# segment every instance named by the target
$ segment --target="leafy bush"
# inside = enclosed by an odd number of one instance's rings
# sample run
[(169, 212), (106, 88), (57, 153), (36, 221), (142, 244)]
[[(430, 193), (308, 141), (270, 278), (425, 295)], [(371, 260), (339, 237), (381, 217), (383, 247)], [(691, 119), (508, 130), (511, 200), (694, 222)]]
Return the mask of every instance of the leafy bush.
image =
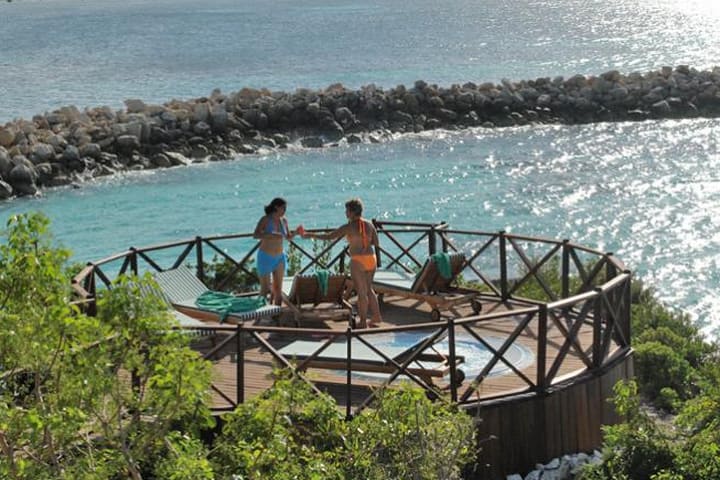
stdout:
[(333, 398), (323, 395), (318, 395), (303, 381), (296, 379), (282, 379), (257, 399), (240, 406), (225, 418), (226, 423), (213, 451), (212, 458), (215, 471), (223, 478), (286, 480), (291, 479), (353, 479), (366, 478), (376, 480), (407, 478), (424, 479), (458, 479), (463, 466), (474, 459), (475, 429), (472, 418), (448, 404), (431, 402), (421, 390), (408, 388), (384, 393), (374, 406), (348, 422), (344, 421)]
[(635, 364), (636, 374), (641, 392), (651, 400), (657, 398), (662, 388), (667, 387), (672, 388), (683, 398), (687, 398), (694, 371), (688, 362), (678, 353), (668, 346), (655, 341), (651, 341), (635, 346)]
[(304, 382), (298, 379), (281, 379), (259, 397), (237, 407), (234, 412), (225, 416), (225, 424), (213, 450), (212, 460), (215, 471), (223, 478), (287, 480), (294, 479), (325, 479), (342, 478), (340, 467), (336, 457), (341, 450), (346, 426), (333, 399), (325, 395), (318, 395)]
[(65, 263), (69, 253), (51, 245), (47, 218), (39, 214), (13, 216), (8, 223), (7, 241), (0, 244), (0, 364), (5, 381), (0, 390), (0, 479), (86, 478), (99, 479), (129, 478), (140, 479), (166, 451), (165, 439), (173, 428), (199, 429), (212, 422), (206, 404), (209, 385), (209, 366), (187, 347), (185, 337), (171, 330), (176, 322), (159, 300), (139, 294), (143, 281), (122, 280), (110, 290), (104, 291), (99, 302), (101, 316), (94, 318), (88, 317), (69, 305), (71, 283)]
[(256, 291), (259, 287), (259, 283), (256, 268), (251, 258), (245, 266), (250, 268), (250, 274), (242, 269), (238, 269), (234, 262), (224, 257), (221, 258), (215, 255), (210, 263), (204, 263), (205, 282), (210, 289), (217, 290), (243, 292)]
[(671, 471), (674, 464), (674, 457), (669, 435), (641, 409), (636, 382), (619, 382), (615, 387), (615, 396), (614, 401), (619, 414), (626, 419), (626, 423), (604, 427), (605, 439), (603, 450), (603, 463), (587, 467), (581, 474), (581, 480), (652, 480), (657, 473)]
[(475, 459), (476, 431), (472, 418), (452, 405), (440, 402), (431, 402), (422, 390), (406, 388), (398, 390), (387, 390), (383, 392), (375, 408), (365, 411), (351, 422), (348, 437), (352, 459), (347, 462), (346, 478), (398, 479), (402, 478), (423, 479), (445, 479), (449, 480), (461, 478), (461, 468)]
[(209, 451), (200, 440), (177, 432), (173, 432), (166, 437), (167, 455), (160, 459), (154, 469), (155, 477), (164, 480), (213, 480), (215, 476), (208, 458)]

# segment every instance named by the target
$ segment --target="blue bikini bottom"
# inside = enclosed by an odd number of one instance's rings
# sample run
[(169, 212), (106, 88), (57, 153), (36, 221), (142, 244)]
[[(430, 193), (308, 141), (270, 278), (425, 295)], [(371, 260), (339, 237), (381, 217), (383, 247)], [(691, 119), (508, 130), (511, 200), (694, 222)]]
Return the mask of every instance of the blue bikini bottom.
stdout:
[(262, 250), (258, 250), (256, 262), (257, 262), (257, 268), (259, 275), (264, 276), (269, 274), (276, 270), (281, 263), (284, 271), (287, 260), (285, 252), (274, 256), (267, 253)]

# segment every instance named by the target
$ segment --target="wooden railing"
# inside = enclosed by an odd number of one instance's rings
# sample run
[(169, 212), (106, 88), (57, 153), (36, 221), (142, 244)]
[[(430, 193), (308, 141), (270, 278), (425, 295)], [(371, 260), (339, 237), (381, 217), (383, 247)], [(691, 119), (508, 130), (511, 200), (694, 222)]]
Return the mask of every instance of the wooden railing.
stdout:
[[(408, 379), (440, 399), (447, 390), (451, 401), (467, 404), (519, 394), (543, 394), (558, 384), (581, 375), (599, 372), (616, 358), (626, 354), (630, 348), (630, 298), (631, 274), (612, 253), (595, 251), (566, 240), (559, 241), (495, 232), (454, 230), (444, 223), (432, 224), (375, 221), (380, 236), (382, 267), (416, 272), (430, 254), (440, 251), (465, 253), (466, 259), (461, 282), (478, 289), (485, 303), (495, 306), (479, 314), (434, 322), (367, 330), (349, 328), (341, 330), (287, 328), (247, 323), (203, 328), (216, 330), (224, 339), (204, 356), (213, 361), (225, 349), (232, 347), (237, 355), (234, 393), (213, 384), (214, 392), (228, 404), (217, 410), (228, 410), (245, 401), (249, 387), (246, 375), (246, 347), (251, 344), (268, 356), (268, 374), (275, 365), (287, 369), (305, 380), (318, 392), (318, 380), (307, 375), (307, 368), (331, 342), (343, 339), (347, 348), (345, 374), (335, 372), (335, 383), (343, 384), (347, 416), (352, 416), (367, 405), (381, 390)], [(234, 274), (242, 272), (250, 278), (256, 278), (251, 260), (259, 245), (248, 233), (205, 238), (201, 237), (157, 246), (134, 248), (89, 264), (72, 280), (79, 302), (90, 315), (97, 312), (96, 300), (99, 290), (112, 287), (118, 275), (160, 271), (188, 264), (194, 266), (200, 279), (205, 280), (205, 264), (210, 254), (233, 265), (219, 285), (228, 285)], [(353, 390), (359, 383), (354, 375), (352, 352), (353, 338), (385, 359), (390, 368), (387, 376), (371, 392), (358, 396)], [(450, 369), (446, 385), (441, 386), (409, 371), (409, 366), (428, 352), (440, 337), (448, 339), (447, 357)], [(347, 253), (344, 241), (329, 242), (317, 253), (310, 252), (303, 241), (292, 241), (300, 260), (300, 273), (316, 266), (344, 271)], [(428, 340), (400, 364), (386, 355), (372, 341), (373, 335), (420, 331)], [(490, 353), (491, 358), (478, 374), (464, 380), (456, 367), (456, 338), (460, 333)], [(308, 359), (297, 361), (280, 354), (282, 335), (322, 335), (324, 339)], [(520, 386), (511, 392), (484, 391), (484, 387), (492, 380), (492, 370), (501, 364)], [(507, 355), (511, 348), (528, 344), (528, 337), (532, 339), (534, 363), (519, 369)], [(491, 342), (478, 331), (490, 328), (503, 332), (501, 345)], [(529, 291), (533, 292), (533, 298), (522, 296)]]

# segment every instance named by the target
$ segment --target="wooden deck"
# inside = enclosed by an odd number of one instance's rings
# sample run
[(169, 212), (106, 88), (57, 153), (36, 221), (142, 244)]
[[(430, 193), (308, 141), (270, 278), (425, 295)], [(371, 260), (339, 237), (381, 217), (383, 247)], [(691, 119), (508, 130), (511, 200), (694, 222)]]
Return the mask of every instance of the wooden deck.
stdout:
[[(536, 317), (523, 329), (510, 348), (516, 355), (506, 354), (507, 359), (518, 360), (518, 351), (522, 359), (518, 365), (519, 375), (504, 364), (484, 379), (473, 392), (472, 385), (476, 378), (468, 367), (477, 362), (477, 358), (466, 358), (465, 365), (460, 365), (466, 377), (457, 387), (458, 399), (466, 394), (466, 403), (532, 391), (527, 379), (533, 382), (538, 378), (538, 322)], [(353, 409), (361, 405), (370, 394), (388, 379), (388, 375), (378, 375), (356, 372), (350, 378), (350, 389), (346, 371), (309, 368), (304, 375), (320, 389), (332, 395), (341, 407), (346, 408), (349, 400)], [(244, 366), (240, 377), (245, 387), (240, 391), (245, 402), (271, 387), (273, 368), (280, 366), (278, 359), (260, 342), (245, 334), (245, 346), (243, 350)], [(324, 340), (333, 334), (341, 334), (343, 339), (348, 327), (342, 313), (327, 305), (318, 307), (318, 318), (305, 320), (302, 324), (303, 329), (315, 329), (313, 333), (296, 331), (257, 333), (276, 351), (295, 340)], [(238, 401), (238, 340), (233, 338), (213, 358), (213, 408), (230, 410)], [(388, 297), (381, 307), (384, 319), (383, 327), (416, 325), (430, 323), (430, 308), (412, 300)], [(578, 351), (589, 352), (593, 343), (593, 325), (578, 326), (575, 347), (568, 350), (554, 377), (554, 382), (561, 382), (584, 371), (587, 365)], [(478, 322), (469, 327), (481, 337), (498, 346), (515, 331), (527, 315), (512, 315), (503, 318)], [(567, 336), (555, 322), (548, 322), (546, 349), (546, 372), (550, 370), (555, 360), (562, 352)], [(204, 337), (193, 342), (193, 347), (204, 355), (233, 333), (227, 331), (212, 337)], [(446, 325), (449, 317), (459, 319), (474, 315), (469, 305), (458, 307), (444, 315), (438, 326)], [(482, 315), (497, 312), (511, 312), (519, 308), (484, 300)], [(278, 320), (261, 322), (258, 326), (294, 326), (294, 321), (288, 313)], [(368, 330), (368, 340), (374, 344), (375, 340), (382, 337), (386, 342), (389, 334), (383, 328)], [(449, 377), (435, 379), (438, 390), (449, 391)], [(483, 347), (479, 342), (465, 332), (462, 340), (467, 346)], [(409, 379), (400, 375), (390, 386)], [(429, 328), (417, 334), (433, 334), (433, 329)], [(463, 327), (456, 326), (456, 332), (462, 332)], [(481, 368), (476, 366), (474, 374)]]

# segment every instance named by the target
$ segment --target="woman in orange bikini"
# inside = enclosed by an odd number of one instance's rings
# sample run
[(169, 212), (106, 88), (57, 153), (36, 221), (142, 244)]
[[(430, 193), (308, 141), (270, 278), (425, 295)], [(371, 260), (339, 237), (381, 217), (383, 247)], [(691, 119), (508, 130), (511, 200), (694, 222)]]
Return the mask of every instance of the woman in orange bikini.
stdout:
[[(360, 328), (377, 327), (382, 321), (377, 296), (372, 287), (373, 278), (378, 265), (379, 242), (376, 230), (372, 222), (362, 218), (363, 205), (360, 199), (350, 199), (345, 205), (348, 223), (327, 234), (313, 233), (309, 232), (303, 237), (328, 240), (346, 237), (351, 258), (350, 267), (351, 278), (358, 298), (357, 302)], [(367, 321), (369, 312), (372, 318)]]

